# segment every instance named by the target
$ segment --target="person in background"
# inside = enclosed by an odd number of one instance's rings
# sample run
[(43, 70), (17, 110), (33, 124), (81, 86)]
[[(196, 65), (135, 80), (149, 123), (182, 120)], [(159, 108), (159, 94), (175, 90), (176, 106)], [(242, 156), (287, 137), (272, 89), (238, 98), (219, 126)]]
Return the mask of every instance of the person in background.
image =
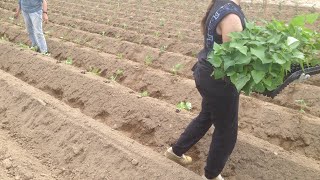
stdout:
[(195, 82), (197, 88), (202, 97), (202, 104), (201, 111), (197, 117), (191, 122), (180, 136), (176, 143), (165, 152), (166, 157), (182, 165), (187, 165), (192, 162), (192, 158), (183, 154), (187, 151), (203, 137), (212, 125), (215, 127), (206, 163), (203, 179), (210, 180), (223, 180), (221, 173), (225, 165), (235, 146), (238, 132), (238, 120), (239, 94), (235, 86), (227, 79), (223, 79), (216, 80), (211, 75), (214, 70), (212, 66), (207, 60), (208, 55), (214, 48), (214, 43), (221, 44), (230, 41), (230, 37), (228, 35), (232, 32), (237, 32), (242, 31), (245, 27), (245, 17), (240, 7), (240, 0), (212, 0), (202, 21), (202, 30), (204, 37), (204, 47), (198, 55), (198, 61), (192, 69)]
[(21, 11), (24, 18), (26, 28), (30, 39), (32, 43), (31, 47), (37, 47), (40, 52), (45, 54), (48, 53), (47, 43), (46, 42), (43, 31), (42, 24), (43, 20), (46, 24), (48, 21), (47, 0), (19, 0), (18, 7), (15, 14), (14, 18), (18, 18)]

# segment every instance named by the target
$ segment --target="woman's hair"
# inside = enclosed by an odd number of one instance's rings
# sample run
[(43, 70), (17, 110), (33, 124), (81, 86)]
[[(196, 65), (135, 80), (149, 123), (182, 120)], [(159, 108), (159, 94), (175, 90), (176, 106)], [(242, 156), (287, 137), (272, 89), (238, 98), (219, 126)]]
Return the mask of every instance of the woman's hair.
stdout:
[(215, 2), (215, 0), (212, 0), (208, 7), (207, 11), (201, 22), (201, 29), (204, 36), (206, 32), (206, 22), (211, 9), (212, 9), (213, 6)]

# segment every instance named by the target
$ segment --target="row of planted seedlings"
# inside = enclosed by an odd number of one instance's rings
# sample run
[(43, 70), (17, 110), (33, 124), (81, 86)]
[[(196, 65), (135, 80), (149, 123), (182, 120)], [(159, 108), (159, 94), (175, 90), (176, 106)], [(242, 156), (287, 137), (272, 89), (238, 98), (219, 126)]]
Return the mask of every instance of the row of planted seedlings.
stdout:
[[(102, 53), (95, 52), (91, 49), (78, 47), (74, 44), (62, 43), (64, 41), (51, 37), (48, 41), (52, 52), (52, 56), (65, 63), (74, 65), (88, 71), (107, 78), (106, 82), (117, 81), (123, 85), (128, 87), (140, 93), (138, 97), (149, 96), (160, 99), (169, 103), (176, 105), (176, 108), (190, 110), (190, 102), (194, 112), (199, 111), (200, 105), (200, 97), (195, 88), (193, 80), (177, 77), (174, 68), (171, 74), (151, 68), (145, 68), (145, 65), (125, 60), (122, 56), (118, 56)], [(319, 119), (314, 117), (309, 117), (296, 111), (283, 107), (260, 101), (246, 96), (242, 96), (241, 109), (244, 109), (240, 114), (241, 121), (240, 126), (246, 132), (251, 133), (260, 138), (262, 138), (287, 149), (287, 150), (300, 151), (301, 147), (306, 149), (304, 152), (299, 152), (310, 157), (317, 158), (317, 153), (312, 152), (314, 148), (318, 143), (317, 139), (308, 129), (320, 126), (312, 118)], [(20, 33), (19, 37), (23, 36), (23, 32), (21, 35), (21, 29), (17, 27), (11, 27), (9, 32), (15, 32), (11, 38), (15, 38)], [(254, 109), (259, 112), (248, 115), (246, 109)], [(296, 122), (300, 122), (307, 128), (299, 129), (301, 126)], [(307, 139), (306, 142), (302, 141), (295, 141), (295, 139)], [(273, 127), (277, 127), (282, 125), (282, 129), (274, 129)], [(290, 141), (290, 147), (285, 143), (287, 140)], [(283, 129), (288, 129), (287, 133), (283, 133)], [(296, 131), (288, 131), (295, 127)], [(263, 123), (267, 118), (269, 123)], [(271, 119), (270, 114), (275, 114)], [(17, 38), (14, 41), (19, 42)], [(295, 118), (298, 114), (299, 118)]]
[[(72, 2), (68, 2), (56, 0), (52, 2), (52, 6), (56, 7), (60, 7), (73, 6), (79, 10), (86, 9), (87, 11), (92, 13), (97, 12), (95, 13), (103, 12), (108, 15), (115, 15), (121, 20), (125, 22), (129, 19), (134, 22), (145, 22), (153, 23), (156, 28), (162, 28), (165, 26), (173, 26), (182, 31), (191, 32), (192, 30), (188, 28), (198, 26), (198, 20), (192, 23), (193, 22), (180, 21), (170, 16), (171, 14), (163, 12), (160, 14), (155, 13), (157, 12), (151, 11), (147, 12), (143, 10), (139, 9), (132, 8), (132, 11), (129, 12), (124, 10), (131, 7), (124, 6), (114, 7), (109, 4), (98, 4), (98, 6), (96, 2), (91, 2), (80, 0), (81, 4), (80, 6), (78, 3)], [(145, 27), (150, 24), (144, 24)], [(86, 8), (87, 6), (92, 8)]]
[[(176, 39), (184, 39), (185, 41), (184, 35), (178, 33), (177, 38), (173, 39), (173, 37), (169, 38), (162, 38), (162, 31), (157, 31), (150, 34), (141, 34), (140, 28), (136, 31), (127, 29), (127, 25), (123, 25), (119, 24), (116, 26), (112, 26), (107, 23), (96, 23), (94, 18), (90, 16), (85, 17), (89, 20), (84, 20), (80, 17), (75, 17), (75, 13), (71, 13), (70, 12), (71, 16), (66, 16), (62, 15), (58, 10), (57, 13), (52, 13), (50, 16), (50, 21), (58, 24), (67, 25), (73, 28), (78, 28), (82, 30), (91, 32), (98, 33), (104, 36), (108, 36), (133, 42), (139, 44), (150, 46), (161, 49), (165, 51), (170, 51), (182, 53), (186, 55), (195, 57), (197, 49), (200, 49), (201, 45), (193, 43), (180, 43)], [(2, 3), (1, 6), (8, 10), (16, 6), (13, 4), (6, 4)]]
[[(193, 58), (174, 53), (167, 52), (161, 48), (158, 49), (129, 42), (114, 38), (111, 38), (97, 34), (90, 33), (85, 31), (78, 30), (68, 27), (50, 23), (47, 26), (48, 35), (52, 36), (81, 45), (100, 50), (107, 53), (121, 56), (127, 59), (149, 65), (156, 68), (160, 68), (168, 72), (171, 72), (173, 67), (179, 63), (183, 65), (185, 68), (181, 69), (181, 74), (187, 74), (188, 77), (192, 77), (190, 70), (196, 60)], [(4, 21), (12, 21), (4, 17)], [(20, 24), (22, 27), (23, 25), (21, 22)]]
[[(173, 27), (165, 25), (165, 20), (162, 18), (153, 21), (149, 23), (144, 23), (141, 21), (135, 20), (135, 18), (128, 18), (131, 16), (129, 15), (126, 17), (122, 18), (118, 16), (118, 14), (114, 12), (114, 10), (107, 11), (106, 9), (94, 10), (93, 9), (91, 13), (87, 8), (85, 11), (81, 10), (82, 6), (78, 4), (68, 5), (62, 4), (67, 2), (60, 2), (57, 6), (59, 7), (53, 8), (52, 12), (55, 12), (60, 14), (91, 21), (102, 24), (106, 24), (112, 26), (119, 27), (126, 30), (130, 30), (145, 34), (152, 35), (165, 38), (172, 37), (182, 40), (185, 42), (190, 42), (199, 41), (199, 38), (195, 38), (196, 34), (199, 34), (199, 32), (188, 31), (195, 34), (191, 36), (187, 35), (187, 31), (184, 29), (177, 29), (178, 25)], [(11, 2), (12, 8), (16, 8), (16, 3)], [(66, 8), (71, 6), (77, 6), (70, 9)], [(55, 3), (51, 6), (55, 7)], [(153, 27), (158, 25), (160, 27)]]

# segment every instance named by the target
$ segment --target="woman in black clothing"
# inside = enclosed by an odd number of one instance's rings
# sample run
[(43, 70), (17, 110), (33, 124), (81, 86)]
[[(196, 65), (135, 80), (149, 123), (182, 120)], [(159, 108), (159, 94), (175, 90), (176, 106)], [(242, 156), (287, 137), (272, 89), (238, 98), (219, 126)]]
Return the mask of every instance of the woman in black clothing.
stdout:
[(225, 80), (215, 80), (211, 75), (213, 71), (213, 67), (207, 60), (207, 56), (214, 48), (214, 43), (220, 44), (231, 40), (228, 35), (232, 32), (237, 32), (242, 31), (245, 27), (245, 18), (240, 6), (240, 0), (213, 0), (208, 8), (207, 12), (202, 21), (202, 30), (204, 37), (204, 48), (198, 55), (198, 61), (192, 69), (197, 89), (202, 97), (202, 108), (200, 113), (188, 126), (174, 145), (165, 152), (166, 157), (180, 164), (185, 165), (192, 163), (191, 157), (184, 155), (190, 148), (202, 138), (212, 125), (215, 127), (205, 169), (204, 179), (223, 180), (221, 173), (228, 159), (234, 148), (237, 139), (238, 127), (238, 118), (239, 94), (234, 85)]

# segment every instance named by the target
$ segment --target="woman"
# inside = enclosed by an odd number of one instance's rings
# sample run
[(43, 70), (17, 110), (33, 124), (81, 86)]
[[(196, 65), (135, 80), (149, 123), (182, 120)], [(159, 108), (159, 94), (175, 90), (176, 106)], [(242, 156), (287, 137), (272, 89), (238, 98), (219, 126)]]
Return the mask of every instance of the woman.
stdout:
[(32, 43), (31, 47), (35, 47), (39, 48), (40, 52), (45, 54), (49, 51), (48, 50), (42, 27), (42, 21), (43, 19), (46, 24), (48, 22), (47, 5), (47, 0), (19, 0), (19, 4), (17, 10), (15, 14), (15, 18), (18, 18), (21, 11), (22, 9), (22, 12), (29, 37)]
[(245, 27), (245, 18), (240, 6), (240, 0), (213, 0), (209, 6), (208, 10), (202, 21), (202, 30), (204, 37), (204, 49), (198, 55), (198, 61), (192, 70), (197, 88), (202, 97), (202, 109), (200, 113), (188, 126), (174, 145), (165, 152), (166, 157), (182, 165), (189, 165), (192, 161), (191, 157), (184, 155), (191, 147), (201, 139), (213, 124), (215, 128), (207, 159), (205, 170), (204, 179), (223, 180), (221, 173), (228, 159), (234, 148), (237, 139), (238, 121), (239, 94), (234, 85), (228, 82), (227, 79), (221, 80), (215, 80), (211, 75), (213, 71), (212, 65), (207, 61), (207, 57), (214, 47), (214, 43), (220, 44), (231, 40), (228, 35), (232, 32), (237, 32), (242, 31)]

